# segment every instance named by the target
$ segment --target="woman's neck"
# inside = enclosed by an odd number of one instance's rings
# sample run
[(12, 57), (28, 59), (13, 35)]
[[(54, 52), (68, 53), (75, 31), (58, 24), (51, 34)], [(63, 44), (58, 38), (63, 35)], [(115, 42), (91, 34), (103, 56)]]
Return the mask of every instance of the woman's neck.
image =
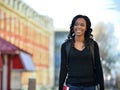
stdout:
[(75, 42), (84, 42), (84, 36), (75, 36)]

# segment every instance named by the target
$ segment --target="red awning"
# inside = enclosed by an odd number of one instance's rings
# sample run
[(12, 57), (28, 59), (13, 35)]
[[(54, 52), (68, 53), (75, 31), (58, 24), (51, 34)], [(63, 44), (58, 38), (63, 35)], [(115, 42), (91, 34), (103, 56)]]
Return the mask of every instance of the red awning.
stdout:
[(7, 41), (1, 38), (0, 39), (0, 50), (1, 54), (14, 54), (19, 53), (17, 52), (21, 50), (20, 49), (14, 45)]
[[(0, 39), (0, 52), (2, 55), (7, 54), (15, 56), (11, 59), (7, 59), (9, 60), (13, 60), (13, 68), (16, 69), (23, 69), (29, 71), (34, 71), (35, 70), (35, 66), (34, 66), (31, 54), (28, 53), (22, 50), (9, 42), (8, 42), (5, 40), (1, 38)], [(0, 63), (0, 68), (2, 68), (2, 62), (3, 64), (2, 60), (3, 61), (1, 58)]]
[(12, 58), (13, 62), (13, 67), (11, 68), (15, 69), (24, 70), (22, 69), (29, 71), (35, 71), (35, 67), (32, 60), (32, 56), (26, 53), (22, 52), (20, 52), (20, 54), (15, 56), (15, 57)]
[(16, 56), (12, 57), (11, 61), (12, 59), (12, 69), (23, 70), (24, 70), (24, 65), (23, 67), (22, 61), (19, 56), (20, 55), (14, 55)]

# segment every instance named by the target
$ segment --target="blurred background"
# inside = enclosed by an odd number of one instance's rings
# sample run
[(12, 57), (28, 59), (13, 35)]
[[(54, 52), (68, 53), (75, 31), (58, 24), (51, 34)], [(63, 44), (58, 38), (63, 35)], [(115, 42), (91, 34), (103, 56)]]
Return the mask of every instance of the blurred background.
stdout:
[(120, 0), (38, 0), (0, 0), (0, 90), (58, 90), (58, 82), (61, 59), (60, 56), (60, 51), (61, 45), (67, 37), (69, 30), (70, 24), (72, 19), (75, 15), (80, 14), (86, 15), (90, 18), (92, 23), (93, 33), (95, 39), (98, 43), (100, 50), (100, 54), (103, 68), (105, 85), (105, 90), (120, 90), (120, 34), (119, 36), (120, 30)]

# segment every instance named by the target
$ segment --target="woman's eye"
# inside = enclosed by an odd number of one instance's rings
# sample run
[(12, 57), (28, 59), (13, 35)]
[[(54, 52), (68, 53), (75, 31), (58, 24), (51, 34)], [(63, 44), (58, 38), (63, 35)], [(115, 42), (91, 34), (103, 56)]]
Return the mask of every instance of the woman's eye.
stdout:
[(76, 23), (75, 26), (78, 26), (80, 24)]
[(84, 24), (80, 24), (80, 26), (86, 26)]
[(78, 25), (82, 26), (86, 26), (82, 23), (80, 24), (77, 23), (73, 26), (80, 26)]

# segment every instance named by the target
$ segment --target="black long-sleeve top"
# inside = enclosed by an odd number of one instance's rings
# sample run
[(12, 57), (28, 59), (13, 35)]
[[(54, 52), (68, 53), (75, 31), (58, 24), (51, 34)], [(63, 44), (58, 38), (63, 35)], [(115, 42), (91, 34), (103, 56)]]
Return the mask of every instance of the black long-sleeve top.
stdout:
[[(75, 82), (79, 84), (80, 82), (80, 84), (84, 82), (84, 78), (82, 82), (82, 78), (80, 79), (73, 80), (69, 78), (72, 78), (69, 76), (75, 75), (77, 76), (78, 75), (79, 77), (80, 73), (77, 73), (77, 70), (76, 72), (72, 72), (72, 74), (70, 70), (69, 71), (67, 66), (72, 67), (75, 67), (79, 65), (76, 64), (75, 66), (73, 63), (74, 60), (73, 60), (71, 65), (73, 66), (70, 66), (70, 62), (69, 65), (67, 65), (69, 60), (67, 62), (67, 56), (66, 51), (65, 47), (66, 49), (66, 42), (62, 44), (61, 49), (61, 64), (60, 69), (59, 84), (59, 90), (62, 90), (63, 88), (64, 83), (67, 75), (68, 73), (67, 83), (75, 83)], [(100, 59), (99, 50), (98, 44), (94, 41), (94, 48), (95, 60), (95, 64), (96, 70), (95, 68), (94, 73), (96, 76), (95, 80), (96, 78), (96, 83), (100, 85), (100, 90), (104, 90), (104, 84), (103, 73)], [(88, 73), (89, 78), (87, 79), (91, 79), (91, 80), (90, 84), (91, 82), (94, 83), (95, 79), (94, 81), (92, 77), (93, 73), (91, 69), (91, 74), (89, 74)], [(83, 72), (87, 73), (88, 72), (84, 70), (80, 71), (83, 73)], [(90, 65), (85, 65), (87, 66), (93, 65), (91, 62), (91, 65), (89, 61), (88, 63)], [(87, 58), (86, 59), (86, 61), (89, 57), (89, 54), (88, 57), (84, 57), (83, 59)], [(83, 54), (87, 52), (84, 52), (87, 50), (84, 50)], [(85, 68), (83, 65), (84, 69), (86, 69), (88, 68)], [(92, 76), (90, 77), (89, 75), (90, 75)], [(85, 64), (85, 62), (83, 63)], [(79, 68), (78, 69), (79, 71)]]

